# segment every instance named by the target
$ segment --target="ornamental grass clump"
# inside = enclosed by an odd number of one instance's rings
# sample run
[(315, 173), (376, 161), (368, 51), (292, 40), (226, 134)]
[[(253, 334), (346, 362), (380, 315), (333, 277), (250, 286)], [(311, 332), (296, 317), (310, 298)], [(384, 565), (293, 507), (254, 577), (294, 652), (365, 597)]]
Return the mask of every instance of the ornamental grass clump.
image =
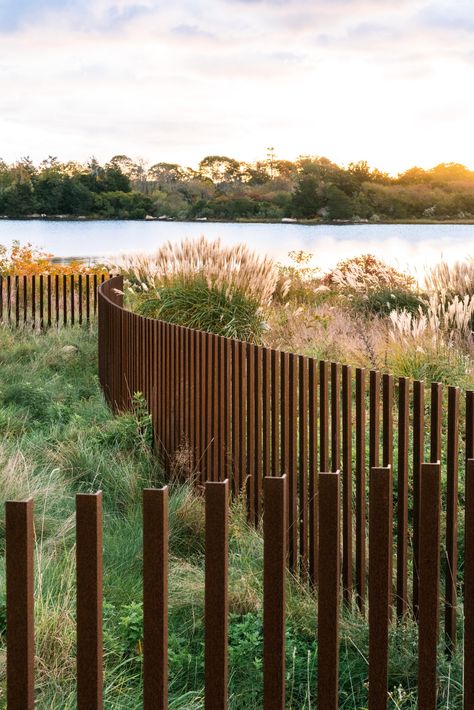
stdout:
[(278, 273), (272, 261), (266, 257), (261, 257), (244, 245), (224, 246), (219, 240), (209, 241), (202, 237), (197, 240), (185, 240), (177, 244), (167, 243), (153, 255), (132, 255), (124, 257), (117, 269), (124, 275), (128, 288), (129, 303), (133, 309), (144, 315), (224, 336), (259, 343), (266, 328), (264, 309), (270, 304), (277, 285)]
[(426, 289), (429, 293), (440, 294), (446, 294), (452, 296), (474, 296), (474, 259), (470, 259), (462, 261), (458, 261), (452, 264), (442, 261), (426, 272), (425, 277), (425, 285)]

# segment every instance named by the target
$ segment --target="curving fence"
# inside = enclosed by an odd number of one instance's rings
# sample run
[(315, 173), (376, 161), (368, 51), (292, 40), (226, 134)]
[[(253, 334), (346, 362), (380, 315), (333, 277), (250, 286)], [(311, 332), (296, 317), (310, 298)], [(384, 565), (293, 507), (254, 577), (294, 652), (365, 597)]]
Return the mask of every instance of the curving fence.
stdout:
[(15, 327), (25, 326), (42, 329), (53, 327), (61, 327), (79, 325), (87, 325), (96, 319), (97, 312), (98, 290), (101, 284), (112, 275), (103, 273), (85, 274), (49, 274), (16, 274), (0, 275), (0, 323)]
[[(245, 494), (250, 521), (264, 526), (264, 642), (263, 689), (265, 710), (285, 709), (285, 580), (288, 569), (313, 588), (318, 607), (318, 708), (338, 708), (339, 624), (343, 604), (367, 616), (369, 629), (368, 670), (369, 709), (378, 710), (388, 706), (389, 631), (391, 624), (402, 623), (408, 614), (418, 621), (418, 707), (427, 710), (437, 708), (437, 658), (443, 633), (443, 651), (451, 656), (462, 643), (464, 654), (463, 707), (474, 708), (474, 393), (435, 384), (428, 388), (421, 382), (281, 352), (146, 318), (124, 309), (122, 277), (115, 277), (99, 287), (99, 378), (107, 400), (116, 412), (133, 408), (135, 392), (144, 394), (152, 418), (156, 448), (171, 476), (180, 472), (204, 485), (206, 502), (205, 650), (205, 708), (215, 710), (227, 708), (228, 554), (228, 496)], [(100, 495), (77, 496), (77, 639), (78, 708), (102, 708), (102, 552)], [(33, 539), (32, 502), (7, 504), (7, 588), (8, 628), (7, 669), (9, 708), (33, 707)], [(167, 706), (167, 491), (144, 491), (144, 708)]]

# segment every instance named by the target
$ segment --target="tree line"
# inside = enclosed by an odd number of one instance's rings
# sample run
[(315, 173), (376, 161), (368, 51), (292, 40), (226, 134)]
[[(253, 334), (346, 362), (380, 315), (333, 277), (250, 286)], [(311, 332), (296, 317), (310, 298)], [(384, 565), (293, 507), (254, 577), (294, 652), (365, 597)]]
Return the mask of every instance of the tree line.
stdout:
[(270, 151), (264, 160), (249, 164), (226, 156), (206, 156), (195, 169), (161, 161), (150, 166), (141, 160), (135, 161), (124, 155), (118, 155), (102, 166), (93, 157), (86, 165), (73, 162), (63, 163), (51, 156), (36, 167), (28, 157), (9, 165), (0, 159), (0, 217), (58, 216), (101, 218), (143, 219), (147, 216), (175, 219), (260, 220), (302, 219), (327, 221), (464, 220), (474, 219), (474, 172), (457, 163), (443, 163), (426, 171), (416, 166), (394, 177), (371, 167), (364, 160), (341, 167), (323, 156), (303, 156), (294, 161), (280, 160)]

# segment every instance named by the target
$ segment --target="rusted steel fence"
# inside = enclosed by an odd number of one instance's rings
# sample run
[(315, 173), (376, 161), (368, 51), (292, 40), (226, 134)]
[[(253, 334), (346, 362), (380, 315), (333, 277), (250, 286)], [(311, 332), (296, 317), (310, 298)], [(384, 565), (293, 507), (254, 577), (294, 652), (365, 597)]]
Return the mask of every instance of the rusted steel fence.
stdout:
[(16, 327), (24, 326), (42, 329), (52, 327), (86, 325), (97, 318), (98, 292), (100, 286), (105, 280), (110, 278), (109, 274), (80, 274), (5, 275), (0, 277), (0, 323)]
[[(179, 463), (206, 488), (205, 660), (206, 708), (227, 708), (228, 538), (227, 510), (230, 495), (246, 491), (249, 520), (264, 523), (264, 663), (263, 686), (265, 710), (285, 708), (285, 577), (290, 572), (313, 588), (318, 611), (318, 706), (332, 710), (338, 707), (339, 621), (343, 605), (368, 616), (369, 709), (386, 708), (388, 701), (389, 628), (409, 615), (418, 621), (419, 708), (436, 708), (437, 682), (436, 655), (442, 639), (446, 654), (452, 654), (460, 642), (455, 631), (464, 630), (464, 708), (474, 708), (474, 393), (419, 382), (260, 347), (142, 317), (123, 308), (122, 279), (117, 276), (99, 288), (99, 375), (106, 398), (116, 411), (131, 409), (135, 392), (144, 393), (153, 421), (156, 448), (169, 472)], [(167, 707), (167, 492), (151, 490), (144, 492), (144, 707)], [(78, 497), (77, 567), (78, 601), (78, 706), (101, 707), (101, 530), (100, 495)], [(29, 707), (33, 682), (32, 575), (33, 526), (31, 504), (7, 504), (7, 595), (9, 628), (20, 630), (8, 636), (8, 685), (11, 693), (24, 693), (8, 707)], [(463, 569), (458, 570), (459, 515), (464, 512)]]

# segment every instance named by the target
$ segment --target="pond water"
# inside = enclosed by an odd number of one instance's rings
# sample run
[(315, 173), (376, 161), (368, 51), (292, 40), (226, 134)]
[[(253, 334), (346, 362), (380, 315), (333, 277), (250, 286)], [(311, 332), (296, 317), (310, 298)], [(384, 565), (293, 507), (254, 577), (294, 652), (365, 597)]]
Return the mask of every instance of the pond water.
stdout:
[(301, 249), (314, 254), (314, 263), (323, 268), (332, 267), (338, 260), (363, 253), (372, 253), (397, 266), (415, 273), (421, 273), (425, 267), (442, 259), (452, 261), (474, 255), (474, 225), (316, 225), (135, 221), (76, 221), (0, 220), (0, 244), (8, 245), (13, 240), (32, 244), (58, 257), (108, 257), (131, 251), (152, 251), (168, 240), (177, 241), (183, 238), (203, 235), (211, 239), (219, 237), (227, 244), (244, 242), (259, 252), (266, 253), (283, 262), (288, 262), (288, 251)]

